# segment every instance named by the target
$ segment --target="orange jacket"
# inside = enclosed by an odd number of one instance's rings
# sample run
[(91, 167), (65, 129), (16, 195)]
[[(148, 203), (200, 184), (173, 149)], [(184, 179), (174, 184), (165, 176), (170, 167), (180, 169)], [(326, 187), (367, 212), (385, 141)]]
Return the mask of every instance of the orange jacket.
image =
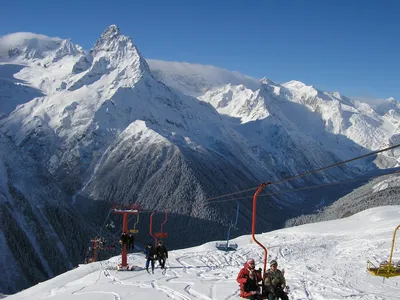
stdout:
[(240, 286), (240, 297), (246, 298), (255, 294), (253, 293), (259, 291), (259, 288), (257, 283), (262, 280), (261, 274), (258, 272), (254, 271), (256, 275), (257, 279), (253, 282), (252, 283), (254, 287), (254, 290), (250, 291), (246, 291), (244, 290), (245, 286), (246, 283), (249, 278), (250, 270), (248, 265), (246, 261), (243, 268), (240, 271), (236, 279)]

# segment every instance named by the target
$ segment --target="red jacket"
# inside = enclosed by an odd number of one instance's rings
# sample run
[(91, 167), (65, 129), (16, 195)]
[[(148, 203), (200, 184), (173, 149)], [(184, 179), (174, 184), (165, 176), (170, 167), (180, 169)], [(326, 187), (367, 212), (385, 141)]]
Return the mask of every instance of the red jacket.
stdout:
[(240, 271), (236, 279), (240, 286), (240, 297), (246, 298), (255, 294), (253, 293), (259, 291), (259, 288), (257, 283), (262, 280), (261, 274), (260, 273), (253, 270), (253, 272), (255, 272), (257, 279), (255, 282), (256, 287), (257, 286), (255, 290), (253, 291), (248, 292), (244, 291), (244, 287), (246, 282), (249, 277), (250, 271), (250, 270), (248, 265), (246, 261), (243, 268)]

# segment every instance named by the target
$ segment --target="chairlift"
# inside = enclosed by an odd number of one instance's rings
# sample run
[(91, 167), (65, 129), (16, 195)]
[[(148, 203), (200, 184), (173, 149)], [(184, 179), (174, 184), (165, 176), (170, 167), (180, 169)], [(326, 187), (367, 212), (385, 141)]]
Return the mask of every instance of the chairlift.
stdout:
[(237, 229), (238, 218), (239, 214), (239, 202), (236, 202), (237, 206), (236, 213), (236, 217), (235, 222), (233, 225), (232, 223), (229, 225), (227, 234), (226, 243), (216, 243), (216, 247), (218, 250), (227, 251), (236, 251), (238, 247), (238, 245), (233, 243), (229, 244), (230, 234), (231, 228)]
[[(85, 264), (87, 263), (96, 262), (97, 260), (97, 250), (99, 250), (99, 244), (101, 240), (96, 236), (96, 237), (90, 240), (90, 241), (92, 244), (92, 246), (89, 246), (87, 252), (86, 250), (85, 259)], [(93, 257), (89, 258), (90, 254), (92, 254), (91, 256)]]
[(130, 233), (136, 234), (140, 231), (137, 229), (136, 228), (136, 227), (139, 222), (139, 214), (136, 214), (136, 218), (137, 217), (135, 224), (134, 222), (134, 228), (129, 230)]
[[(266, 278), (266, 268), (268, 257), (268, 251), (266, 247), (257, 240), (255, 236), (256, 230), (256, 214), (257, 202), (257, 198), (262, 189), (271, 184), (270, 182), (264, 182), (266, 183), (261, 183), (259, 187), (256, 191), (253, 197), (252, 218), (252, 237), (255, 243), (263, 249), (264, 253), (264, 258), (262, 274), (263, 282), (261, 286), (262, 290), (261, 292), (262, 298), (263, 299), (268, 299), (268, 290), (266, 286), (265, 287), (265, 283), (264, 279)], [(287, 286), (284, 291), (285, 294), (289, 294), (290, 290)]]
[(154, 210), (150, 216), (150, 235), (154, 238), (155, 242), (155, 247), (157, 244), (157, 239), (167, 238), (168, 237), (168, 233), (163, 231), (163, 227), (167, 221), (168, 215), (168, 209), (166, 209), (165, 212), (165, 216), (164, 221), (161, 225), (161, 227), (160, 232), (157, 232), (153, 234), (152, 229), (152, 221), (153, 215), (157, 212), (155, 211)]
[(105, 226), (105, 228), (109, 231), (110, 231), (115, 228), (115, 225), (113, 221), (111, 220), (109, 224), (108, 222)]
[[(115, 207), (111, 210), (114, 214), (118, 214), (123, 216), (123, 225), (122, 232), (126, 233), (129, 231), (128, 228), (128, 215), (135, 214), (139, 214), (139, 206), (135, 204), (131, 205), (129, 205), (119, 208), (120, 207)], [(132, 271), (137, 269), (137, 267), (135, 266), (129, 266), (127, 262), (127, 245), (125, 242), (122, 246), (122, 251), (121, 255), (122, 261), (121, 263), (117, 265), (117, 270), (120, 271)]]
[(397, 230), (400, 228), (399, 224), (394, 231), (392, 242), (392, 245), (390, 254), (389, 261), (384, 261), (380, 263), (378, 267), (374, 265), (371, 261), (367, 261), (367, 269), (370, 273), (371, 274), (375, 276), (379, 276), (387, 278), (393, 277), (400, 276), (400, 262), (394, 263), (392, 259), (393, 255), (394, 248), (396, 235)]

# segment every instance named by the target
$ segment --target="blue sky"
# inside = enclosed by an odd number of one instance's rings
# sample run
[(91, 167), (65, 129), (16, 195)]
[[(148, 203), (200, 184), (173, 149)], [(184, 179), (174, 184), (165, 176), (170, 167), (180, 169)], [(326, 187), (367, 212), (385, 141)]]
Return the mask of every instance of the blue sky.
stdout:
[(192, 0), (102, 1), (31, 1), (22, 0), (2, 2), (0, 13), (0, 35), (22, 31), (26, 31), (67, 38), (87, 49), (91, 48), (102, 31), (111, 24), (116, 24), (124, 34), (130, 36), (146, 58), (191, 62), (218, 66), (260, 78), (267, 77), (276, 82), (282, 82), (295, 79), (328, 91), (339, 91), (348, 96), (357, 96), (386, 98), (392, 96), (400, 101), (400, 1), (394, 0), (291, 0), (269, 0), (251, 1), (228, 0), (198, 1)]

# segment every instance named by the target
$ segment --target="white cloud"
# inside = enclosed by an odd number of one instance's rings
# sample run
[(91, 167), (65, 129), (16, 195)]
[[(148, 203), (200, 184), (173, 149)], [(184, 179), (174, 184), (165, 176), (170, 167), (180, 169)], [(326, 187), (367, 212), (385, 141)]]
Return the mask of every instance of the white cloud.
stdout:
[(57, 37), (49, 37), (45, 35), (28, 32), (17, 32), (19, 33), (14, 33), (6, 35), (0, 37), (0, 55), (5, 53), (10, 49), (14, 48), (17, 46), (29, 46), (35, 44), (41, 46), (45, 46), (50, 43), (63, 41), (62, 39)]

